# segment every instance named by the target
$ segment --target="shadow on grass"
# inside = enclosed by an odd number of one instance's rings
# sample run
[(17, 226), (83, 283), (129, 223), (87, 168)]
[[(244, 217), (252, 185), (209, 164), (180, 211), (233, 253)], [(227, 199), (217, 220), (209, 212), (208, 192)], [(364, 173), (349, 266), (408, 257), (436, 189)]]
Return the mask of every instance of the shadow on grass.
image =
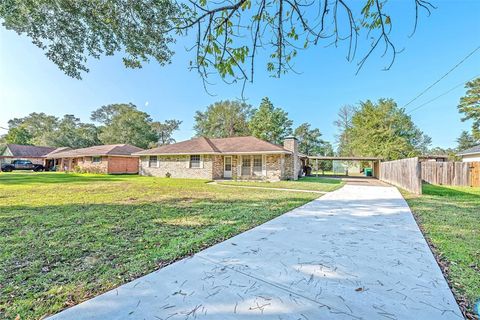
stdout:
[[(51, 314), (129, 281), (258, 225), (306, 202), (304, 198), (268, 198), (256, 200), (236, 200), (194, 199), (185, 197), (170, 201), (161, 201), (153, 203), (31, 206), (25, 205), (0, 208), (0, 246), (6, 250), (0, 252), (0, 277), (2, 284), (0, 291), (0, 305), (5, 306), (6, 318), (15, 318), (15, 314), (21, 314), (22, 318), (39, 318), (46, 314)], [(401, 199), (384, 199), (380, 200), (359, 200), (354, 204), (348, 200), (323, 200), (314, 206), (306, 205), (290, 219), (302, 219), (315, 217), (319, 212), (329, 212), (335, 208), (335, 219), (340, 219), (338, 232), (358, 232), (352, 229), (365, 224), (380, 231), (386, 226), (374, 226), (372, 221), (377, 221), (382, 209), (377, 207), (388, 208), (392, 215), (408, 211)], [(404, 225), (395, 226), (395, 220), (387, 226), (398, 233)], [(351, 215), (360, 210), (368, 210), (369, 215), (363, 216)], [(332, 215), (321, 216), (327, 224)], [(344, 212), (340, 210), (348, 206), (352, 209)]]
[(115, 181), (126, 181), (140, 178), (138, 175), (118, 175), (96, 174), (82, 174), (58, 172), (35, 173), (27, 172), (20, 172), (8, 173), (2, 172), (0, 175), (0, 184), (17, 185), (42, 184), (65, 183), (75, 183), (80, 184), (90, 182)]
[(185, 197), (173, 200), (148, 203), (61, 205), (34, 206), (22, 205), (0, 208), (0, 280), (0, 305), (6, 317), (13, 319), (18, 313), (24, 318), (37, 318), (57, 312), (69, 305), (78, 303), (86, 299), (166, 265), (263, 223), (307, 202), (305, 198), (264, 198), (254, 201), (240, 200), (193, 199)]
[(342, 180), (338, 179), (334, 179), (322, 177), (318, 177), (306, 176), (308, 177), (303, 177), (298, 179), (297, 181), (299, 182), (312, 183), (334, 184), (341, 184), (342, 182)]
[(476, 195), (480, 197), (480, 188), (467, 187), (463, 187), (443, 186), (429, 184), (424, 182), (422, 186), (422, 194), (429, 196), (452, 197), (471, 197)]

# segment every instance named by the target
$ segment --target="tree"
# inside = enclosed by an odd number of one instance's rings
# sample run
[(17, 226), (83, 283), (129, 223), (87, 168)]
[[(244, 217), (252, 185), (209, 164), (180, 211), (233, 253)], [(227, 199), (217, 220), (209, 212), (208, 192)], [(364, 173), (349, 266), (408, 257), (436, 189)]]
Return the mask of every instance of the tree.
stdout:
[(338, 119), (334, 121), (334, 125), (339, 129), (339, 133), (336, 137), (338, 148), (338, 152), (340, 156), (353, 156), (352, 149), (351, 151), (350, 131), (352, 124), (352, 118), (356, 111), (356, 107), (349, 105), (343, 105), (339, 110), (337, 114), (338, 115)]
[(299, 151), (304, 154), (307, 155), (321, 154), (322, 148), (325, 142), (321, 138), (321, 133), (318, 128), (312, 129), (310, 123), (304, 123), (297, 127), (294, 132), (294, 136), (298, 139), (299, 143)]
[(285, 137), (292, 134), (292, 127), (293, 121), (288, 118), (288, 113), (280, 108), (275, 108), (270, 100), (266, 96), (262, 101), (258, 109), (255, 110), (249, 124), (250, 130), (253, 136), (277, 144), (281, 144)]
[(250, 134), (248, 123), (251, 116), (252, 110), (251, 106), (243, 102), (224, 100), (226, 101), (220, 101), (208, 106), (206, 112), (197, 111), (194, 118), (195, 122), (194, 128), (197, 136), (203, 136), (213, 138), (220, 138), (238, 136), (245, 136)]
[(142, 148), (146, 148), (152, 143), (156, 141), (156, 136), (152, 126), (152, 120), (148, 114), (138, 110), (136, 106), (131, 104), (114, 104), (103, 106), (91, 113), (91, 120), (104, 124), (99, 129), (100, 131), (98, 135), (99, 139), (102, 144), (131, 144)]
[(95, 125), (91, 124), (82, 123), (80, 119), (70, 114), (66, 114), (58, 123), (57, 129), (54, 131), (49, 133), (46, 138), (48, 142), (48, 145), (60, 147), (83, 148), (93, 146), (99, 144), (98, 134), (98, 130)]
[(58, 120), (55, 116), (47, 115), (44, 113), (36, 113), (34, 112), (23, 118), (15, 118), (9, 121), (8, 120), (9, 132), (7, 135), (7, 141), (13, 141), (22, 142), (19, 144), (44, 145), (49, 145), (48, 136), (57, 128)]
[(81, 79), (81, 71), (88, 72), (86, 64), (88, 57), (99, 58), (103, 55), (110, 56), (116, 53), (124, 53), (123, 61), (126, 66), (132, 68), (140, 68), (143, 62), (147, 62), (152, 58), (163, 65), (169, 62), (173, 52), (169, 49), (169, 45), (175, 41), (167, 31), (172, 28), (172, 21), (179, 8), (174, 1), (167, 0), (149, 1), (98, 1), (94, 0), (76, 1), (29, 1), (7, 0), (0, 3), (0, 15), (3, 19), (3, 25), (7, 28), (30, 37), (35, 45), (44, 50), (47, 57), (69, 76)]
[(466, 83), (465, 87), (467, 90), (465, 96), (461, 97), (458, 109), (460, 113), (464, 114), (462, 121), (472, 120), (472, 134), (474, 139), (480, 140), (480, 77)]
[(164, 122), (154, 122), (152, 123), (152, 127), (155, 133), (156, 133), (157, 139), (156, 145), (159, 146), (173, 143), (177, 142), (173, 138), (172, 136), (174, 131), (178, 130), (182, 122), (182, 121), (171, 119), (173, 120), (167, 120)]
[[(80, 78), (82, 71), (88, 71), (86, 64), (89, 57), (98, 59), (103, 55), (124, 54), (123, 60), (126, 67), (137, 68), (152, 58), (162, 65), (169, 62), (173, 53), (170, 48), (175, 39), (193, 33), (191, 50), (194, 54), (190, 68), (197, 70), (204, 80), (214, 69), (223, 78), (230, 77), (234, 80), (253, 81), (255, 61), (259, 49), (266, 50), (268, 59), (264, 64), (272, 75), (279, 76), (292, 68), (292, 60), (301, 48), (306, 49), (312, 46), (330, 44), (340, 47), (343, 41), (347, 44), (346, 55), (348, 61), (356, 60), (357, 48), (364, 48), (357, 41), (366, 38), (368, 42), (357, 63), (360, 69), (374, 51), (378, 50), (389, 55), (386, 70), (392, 65), (398, 52), (390, 36), (393, 26), (395, 9), (387, 5), (388, 0), (363, 0), (358, 2), (341, 0), (324, 1), (290, 0), (267, 1), (263, 0), (222, 0), (215, 2), (202, 0), (182, 1), (169, 0), (105, 1), (86, 0), (82, 1), (33, 1), (5, 0), (0, 3), (0, 15), (6, 28), (31, 38), (33, 43), (46, 52), (47, 57), (69, 76)], [(411, 0), (414, 33), (421, 10), (429, 14), (434, 7), (428, 0)], [(405, 20), (405, 14), (399, 9), (399, 19)]]
[(29, 134), (28, 130), (21, 126), (10, 128), (4, 139), (6, 143), (25, 145), (27, 145), (31, 144), (32, 138), (33, 137)]
[(404, 109), (398, 107), (396, 103), (391, 99), (381, 99), (376, 103), (369, 100), (360, 103), (359, 109), (352, 118), (352, 125), (350, 129), (350, 135), (352, 151), (355, 156), (374, 156), (383, 158), (387, 160), (416, 156), (424, 153), (431, 141), (430, 137), (426, 135), (412, 122), (411, 117), (406, 114)]
[(470, 148), (479, 144), (480, 142), (473, 137), (470, 133), (466, 131), (462, 131), (461, 135), (457, 138), (457, 146), (456, 150), (458, 151), (462, 151)]

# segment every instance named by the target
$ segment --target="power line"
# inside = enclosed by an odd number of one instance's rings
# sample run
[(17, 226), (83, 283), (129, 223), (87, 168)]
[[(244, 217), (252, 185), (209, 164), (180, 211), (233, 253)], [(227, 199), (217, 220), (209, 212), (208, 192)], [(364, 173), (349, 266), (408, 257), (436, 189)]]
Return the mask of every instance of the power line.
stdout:
[(409, 105), (413, 102), (415, 101), (422, 96), (429, 90), (446, 77), (454, 70), (458, 67), (474, 54), (474, 53), (480, 49), (480, 46), (478, 46), (453, 67), (446, 73), (440, 78), (432, 84), (425, 89), (419, 94), (403, 106), (403, 108), (407, 107)]
[(408, 110), (408, 114), (410, 114), (417, 110), (434, 101), (444, 96), (461, 86), (466, 84), (467, 82), (471, 81), (476, 78), (480, 76), (480, 74), (479, 74), (464, 82), (460, 83), (441, 94), (422, 104), (416, 107), (409, 111)]

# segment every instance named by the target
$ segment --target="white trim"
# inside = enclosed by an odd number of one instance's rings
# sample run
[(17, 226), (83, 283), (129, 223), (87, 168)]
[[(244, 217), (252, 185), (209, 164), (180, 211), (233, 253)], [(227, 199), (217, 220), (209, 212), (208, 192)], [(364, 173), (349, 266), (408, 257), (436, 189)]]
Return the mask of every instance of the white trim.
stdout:
[[(159, 160), (157, 155), (149, 155), (148, 158), (148, 167), (151, 168), (158, 168), (159, 166)], [(156, 157), (155, 165), (153, 167), (150, 162), (151, 162), (151, 157)]]
[[(187, 168), (196, 169), (203, 169), (203, 155), (199, 154), (191, 154), (191, 155), (187, 157), (187, 163), (188, 161)], [(192, 156), (196, 156), (198, 155), (199, 157), (199, 167), (192, 167), (191, 164), (191, 158)]]
[(264, 153), (262, 156), (262, 174), (263, 176), (267, 176), (267, 171), (266, 160), (266, 156)]
[[(223, 177), (226, 178), (232, 178), (233, 172), (233, 157), (231, 156), (224, 156), (223, 159)], [(225, 166), (226, 168), (226, 159), (229, 158), (230, 160), (230, 171), (226, 171)], [(229, 173), (227, 176), (226, 172), (230, 172)]]
[(462, 153), (456, 154), (459, 156), (475, 155), (479, 155), (480, 157), (480, 151), (475, 151), (477, 152)]

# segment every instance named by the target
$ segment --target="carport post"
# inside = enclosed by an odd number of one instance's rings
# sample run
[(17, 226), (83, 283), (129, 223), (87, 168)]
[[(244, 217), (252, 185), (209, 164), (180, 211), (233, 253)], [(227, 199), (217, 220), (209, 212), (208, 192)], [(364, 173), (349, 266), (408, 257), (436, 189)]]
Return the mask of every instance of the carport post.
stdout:
[(318, 169), (318, 159), (316, 159), (316, 176), (318, 177), (319, 176)]

